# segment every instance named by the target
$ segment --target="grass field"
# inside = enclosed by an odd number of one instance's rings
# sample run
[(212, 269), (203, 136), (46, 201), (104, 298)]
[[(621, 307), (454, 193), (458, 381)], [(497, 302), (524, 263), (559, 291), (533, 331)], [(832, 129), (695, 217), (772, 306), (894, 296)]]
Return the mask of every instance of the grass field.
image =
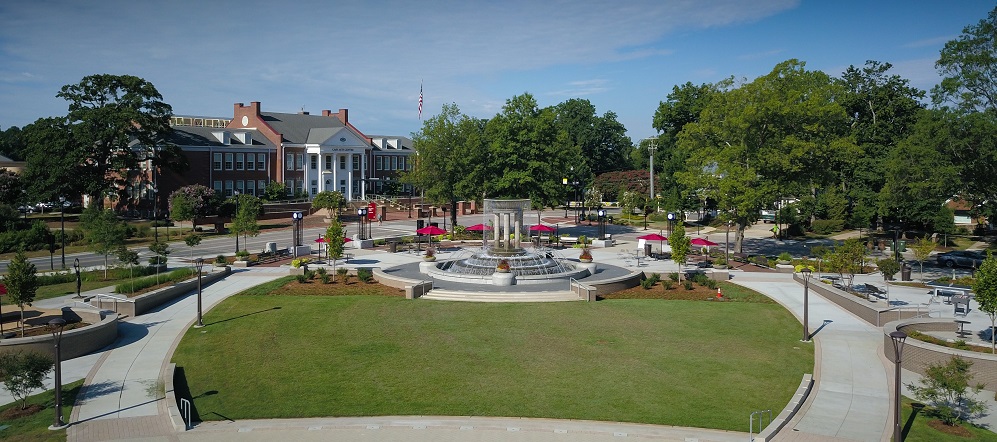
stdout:
[[(970, 441), (987, 441), (992, 442), (997, 441), (997, 434), (990, 430), (964, 423), (953, 428), (949, 428), (942, 426), (927, 407), (916, 410), (911, 406), (912, 400), (903, 396), (901, 423), (903, 438), (904, 442), (947, 442)], [(943, 428), (944, 432), (937, 429), (935, 427)]]
[[(20, 402), (0, 406), (0, 426), (9, 425), (9, 427), (0, 430), (0, 440), (7, 442), (20, 442), (63, 441), (67, 439), (65, 430), (52, 431), (47, 428), (54, 422), (54, 390), (49, 390), (27, 398), (28, 407), (35, 405), (45, 407), (37, 412), (28, 416), (13, 418), (3, 418), (10, 408), (20, 408)], [(75, 399), (81, 388), (83, 380), (64, 385), (62, 397), (64, 422), (68, 422), (71, 415)]]
[(212, 309), (205, 317), (206, 328), (189, 330), (173, 358), (183, 368), (201, 420), (263, 418), (388, 415), (460, 415), (540, 417), (638, 422), (746, 431), (746, 417), (755, 410), (782, 410), (805, 373), (813, 372), (813, 346), (798, 342), (798, 321), (777, 304), (647, 300), (608, 300), (594, 303), (490, 304), (413, 301), (394, 297), (354, 296), (281, 296), (253, 294), (233, 296)]

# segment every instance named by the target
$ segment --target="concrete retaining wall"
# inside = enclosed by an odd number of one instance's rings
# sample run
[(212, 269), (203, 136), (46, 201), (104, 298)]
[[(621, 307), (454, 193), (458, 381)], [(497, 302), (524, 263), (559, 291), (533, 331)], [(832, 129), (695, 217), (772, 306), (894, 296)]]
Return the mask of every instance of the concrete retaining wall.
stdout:
[[(191, 291), (196, 291), (198, 282), (196, 277), (189, 280), (178, 283), (170, 287), (160, 289), (131, 298), (129, 302), (122, 302), (104, 298), (94, 298), (89, 302), (96, 307), (117, 312), (119, 314), (132, 317), (148, 312)], [(209, 273), (201, 278), (202, 288), (231, 274), (231, 267), (226, 266), (221, 270)]]
[[(63, 319), (72, 320), (80, 319), (93, 325), (82, 328), (64, 331), (61, 340), (61, 355), (63, 360), (71, 359), (97, 351), (113, 343), (117, 338), (118, 334), (117, 329), (118, 315), (108, 311), (92, 311), (83, 309), (75, 310), (69, 307), (63, 307)], [(53, 336), (49, 333), (39, 336), (33, 336), (0, 340), (0, 353), (8, 353), (22, 351), (33, 351), (54, 356), (54, 347)]]
[[(997, 355), (956, 349), (928, 343), (908, 338), (902, 350), (902, 368), (924, 375), (929, 365), (942, 365), (947, 363), (954, 355), (973, 363), (970, 369), (972, 376), (972, 384), (983, 383), (986, 390), (993, 391), (997, 388)], [(892, 340), (889, 335), (890, 332), (899, 330), (908, 333), (912, 331), (955, 331), (959, 328), (953, 319), (942, 319), (920, 318), (890, 322), (883, 327), (883, 342), (885, 356), (892, 362), (896, 361)]]
[(763, 430), (755, 437), (752, 440), (756, 442), (765, 442), (773, 439), (781, 429), (783, 429), (787, 423), (793, 419), (798, 412), (812, 390), (814, 382), (812, 374), (805, 374), (798, 389), (791, 400), (780, 414)]
[[(878, 305), (859, 297), (812, 278), (809, 285), (810, 291), (823, 297), (850, 312), (874, 326), (880, 326), (888, 322), (916, 317), (927, 312), (909, 308), (894, 308), (888, 307), (884, 304)], [(804, 279), (800, 273), (795, 273), (793, 277), (799, 284), (804, 285)]]

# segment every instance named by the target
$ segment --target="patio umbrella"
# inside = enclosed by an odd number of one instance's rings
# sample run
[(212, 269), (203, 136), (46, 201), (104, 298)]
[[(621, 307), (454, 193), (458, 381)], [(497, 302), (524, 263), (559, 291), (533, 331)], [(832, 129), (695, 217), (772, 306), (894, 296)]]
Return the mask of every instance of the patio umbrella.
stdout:
[(529, 230), (531, 231), (548, 232), (554, 232), (555, 230), (554, 228), (546, 225), (540, 224), (536, 224), (538, 225), (534, 225), (530, 226)]
[(324, 237), (319, 237), (313, 242), (320, 243), (325, 243), (326, 241)]
[(486, 225), (482, 224), (477, 224), (465, 228), (466, 231), (480, 231), (493, 230), (491, 226)]
[(423, 228), (416, 230), (416, 233), (423, 235), (429, 235), (429, 244), (431, 248), (432, 242), (432, 235), (441, 235), (446, 233), (446, 231), (438, 227), (434, 226), (428, 226)]
[(695, 238), (690, 241), (690, 244), (696, 246), (705, 247), (708, 254), (709, 252), (709, 247), (720, 245), (714, 242), (701, 238)]
[(662, 242), (668, 240), (668, 238), (657, 233), (647, 234), (648, 235), (639, 236), (638, 239), (642, 239), (648, 241), (659, 241), (659, 251), (662, 250)]

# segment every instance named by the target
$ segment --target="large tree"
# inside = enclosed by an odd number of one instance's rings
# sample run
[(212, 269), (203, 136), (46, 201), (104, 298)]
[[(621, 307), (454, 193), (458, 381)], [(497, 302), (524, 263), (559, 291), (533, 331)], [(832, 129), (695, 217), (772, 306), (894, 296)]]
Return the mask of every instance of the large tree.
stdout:
[[(403, 181), (423, 190), (427, 199), (437, 203), (452, 203), (456, 208), (456, 202), (465, 199), (478, 199), (485, 193), (487, 172), (484, 171), (490, 167), (482, 133), (482, 125), (480, 121), (462, 114), (456, 104), (443, 105), (442, 112), (424, 121), (422, 129), (413, 135), (414, 147), (418, 154), (415, 167), (403, 177)], [(456, 225), (456, 211), (451, 211), (452, 225)]]
[(70, 102), (67, 120), (70, 125), (75, 149), (85, 159), (76, 164), (76, 178), (82, 185), (85, 193), (100, 201), (99, 197), (109, 190), (116, 181), (121, 179), (121, 171), (136, 169), (140, 158), (151, 158), (154, 168), (166, 165), (181, 172), (187, 165), (178, 147), (166, 142), (172, 129), (169, 123), (173, 111), (152, 83), (136, 76), (99, 74), (84, 77), (79, 83), (63, 86), (57, 96)]
[(665, 209), (670, 211), (695, 209), (689, 203), (698, 199), (690, 197), (696, 189), (689, 189), (676, 179), (676, 173), (685, 170), (689, 152), (678, 148), (678, 135), (687, 124), (699, 121), (700, 115), (707, 105), (718, 94), (718, 85), (710, 84), (694, 85), (689, 82), (673, 87), (672, 92), (661, 102), (653, 117), (653, 127), (662, 134), (651, 140), (642, 140), (634, 152), (633, 162), (640, 168), (648, 171), (651, 154), (650, 147), (654, 146), (655, 194), (661, 194), (661, 203)]
[(997, 111), (997, 72), (994, 68), (997, 64), (997, 7), (989, 13), (987, 17), (976, 24), (965, 27), (959, 37), (946, 43), (935, 66), (943, 77), (943, 81), (932, 90), (932, 98), (936, 105), (951, 105), (964, 112)]
[(844, 111), (834, 98), (839, 90), (824, 72), (806, 70), (803, 62), (791, 60), (778, 64), (772, 72), (751, 82), (738, 86), (731, 80), (718, 83), (718, 94), (710, 99), (697, 122), (687, 123), (679, 134), (679, 147), (689, 152), (688, 170), (678, 174), (679, 181), (690, 188), (703, 189), (717, 202), (718, 209), (728, 214), (737, 225), (735, 249), (741, 251), (744, 229), (758, 219), (761, 209), (772, 205), (782, 197), (797, 194), (811, 194), (833, 179), (833, 170), (840, 169), (855, 147), (847, 138), (847, 119)]
[(77, 173), (81, 172), (77, 166), (86, 160), (85, 154), (75, 147), (72, 138), (71, 127), (61, 118), (43, 118), (25, 126), (22, 133), (25, 141), (26, 167), (23, 176), (27, 191), (33, 201), (58, 201), (59, 196), (64, 196), (68, 199), (75, 200), (85, 193), (84, 182)]
[(595, 106), (585, 99), (569, 99), (555, 106), (556, 120), (559, 129), (565, 131), (570, 143), (580, 148), (584, 159), (584, 164), (577, 165), (576, 172), (580, 176), (597, 175), (606, 172), (624, 170), (630, 168), (629, 159), (632, 143), (626, 135), (626, 129), (617, 119), (616, 113), (610, 111), (601, 116), (597, 116)]

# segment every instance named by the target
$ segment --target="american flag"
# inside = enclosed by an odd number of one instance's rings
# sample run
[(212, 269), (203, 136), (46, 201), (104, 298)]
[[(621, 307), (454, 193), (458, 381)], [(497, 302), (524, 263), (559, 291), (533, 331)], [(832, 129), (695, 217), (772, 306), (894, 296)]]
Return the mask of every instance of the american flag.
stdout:
[(418, 107), (419, 118), (421, 121), (421, 115), (423, 107), (423, 86), (421, 82), (420, 85), (420, 93)]

